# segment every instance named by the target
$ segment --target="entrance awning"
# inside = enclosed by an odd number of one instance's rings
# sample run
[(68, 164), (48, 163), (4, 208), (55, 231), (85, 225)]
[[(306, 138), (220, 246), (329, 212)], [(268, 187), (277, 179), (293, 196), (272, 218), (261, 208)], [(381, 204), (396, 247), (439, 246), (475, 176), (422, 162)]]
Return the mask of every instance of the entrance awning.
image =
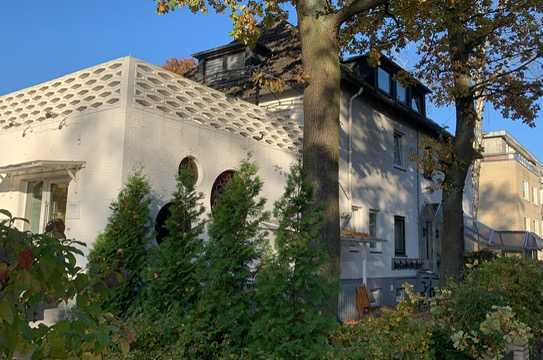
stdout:
[(543, 239), (534, 233), (525, 231), (496, 231), (492, 240), (492, 247), (508, 251), (537, 250), (543, 249)]
[(23, 175), (31, 175), (43, 173), (48, 173), (66, 170), (72, 177), (72, 171), (85, 167), (85, 161), (66, 161), (44, 160), (36, 160), (34, 161), (25, 162), (3, 166), (0, 166), (0, 175), (8, 175), (12, 176)]

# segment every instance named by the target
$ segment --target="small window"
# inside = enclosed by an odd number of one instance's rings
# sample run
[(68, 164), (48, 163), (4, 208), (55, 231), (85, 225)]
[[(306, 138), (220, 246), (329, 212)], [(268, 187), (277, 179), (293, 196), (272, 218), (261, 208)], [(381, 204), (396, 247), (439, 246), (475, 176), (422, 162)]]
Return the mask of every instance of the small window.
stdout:
[(356, 233), (361, 233), (363, 230), (362, 225), (363, 219), (363, 215), (362, 210), (361, 208), (357, 206), (352, 206), (351, 230)]
[(236, 171), (231, 170), (227, 170), (220, 174), (215, 181), (212, 188), (211, 195), (211, 209), (213, 210), (216, 206), (222, 193), (227, 185), (233, 177)]
[(526, 217), (524, 218), (525, 226), (525, 231), (531, 231), (530, 227), (531, 225), (531, 223), (530, 218)]
[(529, 185), (528, 181), (524, 180), (523, 179), (522, 186), (522, 195), (523, 199), (529, 201)]
[(229, 70), (239, 70), (243, 68), (244, 66), (244, 53), (238, 53), (236, 54), (228, 55), (226, 58), (226, 69)]
[(396, 166), (403, 167), (403, 135), (400, 133), (395, 131), (394, 134), (394, 165)]
[(378, 88), (388, 94), (392, 93), (391, 92), (391, 77), (390, 73), (380, 67), (378, 69)]
[[(377, 231), (378, 223), (377, 225), (378, 217), (378, 210), (370, 209), (369, 212), (369, 221), (368, 226), (369, 234), (370, 238), (377, 238)], [(376, 241), (372, 241), (371, 243), (370, 241), (370, 248), (374, 251), (378, 251), (382, 250), (378, 247), (378, 245)]]
[(535, 186), (532, 190), (533, 194), (533, 201), (534, 205), (538, 205), (539, 204), (538, 195), (538, 190)]
[(183, 180), (183, 184), (187, 187), (193, 187), (197, 183), (199, 174), (198, 171), (198, 167), (194, 158), (189, 156), (183, 159), (180, 163), (178, 169), (179, 175), (183, 171), (187, 173), (188, 177)]
[(411, 101), (411, 108), (415, 111), (419, 113), (422, 113), (422, 97), (418, 94), (414, 93), (412, 96)]
[(404, 104), (407, 104), (407, 90), (400, 82), (396, 82), (397, 98), (398, 101)]
[(406, 252), (405, 229), (405, 217), (401, 216), (394, 216), (394, 226), (395, 248), (395, 256), (406, 256)]

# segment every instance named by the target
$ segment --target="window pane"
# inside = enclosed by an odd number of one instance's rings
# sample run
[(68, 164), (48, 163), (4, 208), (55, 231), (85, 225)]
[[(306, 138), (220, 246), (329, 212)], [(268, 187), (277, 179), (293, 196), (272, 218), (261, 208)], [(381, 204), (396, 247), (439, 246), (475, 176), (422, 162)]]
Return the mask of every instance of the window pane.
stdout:
[(226, 60), (226, 64), (227, 70), (238, 70), (243, 68), (244, 66), (244, 53), (237, 53), (239, 54), (235, 54), (227, 56)]
[(406, 88), (402, 86), (398, 81), (397, 84), (397, 100), (403, 103), (407, 103), (407, 93)]
[(422, 102), (420, 96), (417, 94), (413, 94), (411, 104), (412, 109), (420, 113), (422, 108)]
[[(377, 216), (378, 212), (375, 210), (370, 210), (369, 213), (369, 235), (372, 239), (377, 237)], [(375, 249), (377, 248), (377, 244), (375, 241), (371, 241), (373, 242), (370, 242), (370, 247), (371, 249)]]
[(51, 186), (51, 204), (50, 206), (48, 220), (60, 220), (65, 224), (66, 215), (66, 211), (68, 188), (68, 184), (64, 183), (58, 184), (53, 183)]
[(403, 256), (406, 254), (405, 245), (405, 218), (400, 216), (394, 216), (394, 224), (395, 246), (395, 256)]
[(402, 159), (402, 135), (395, 133), (394, 136), (394, 164), (399, 166), (403, 166)]
[(390, 74), (386, 71), (379, 67), (378, 70), (378, 85), (379, 89), (380, 89), (389, 94), (390, 94)]
[(42, 204), (43, 184), (42, 180), (38, 182), (29, 182), (27, 188), (26, 202), (25, 211), (25, 218), (29, 220), (30, 224), (25, 223), (25, 230), (29, 230), (35, 233), (41, 232), (40, 231), (41, 210)]

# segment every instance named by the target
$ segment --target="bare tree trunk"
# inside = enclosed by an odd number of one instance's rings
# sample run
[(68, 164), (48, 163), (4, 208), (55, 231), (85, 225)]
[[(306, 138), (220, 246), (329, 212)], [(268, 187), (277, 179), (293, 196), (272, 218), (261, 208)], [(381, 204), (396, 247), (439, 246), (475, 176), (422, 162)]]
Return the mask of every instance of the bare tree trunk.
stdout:
[[(301, 3), (298, 13), (304, 68), (308, 81), (304, 93), (304, 127), (303, 150), (303, 166), (305, 174), (314, 187), (317, 201), (323, 212), (323, 223), (321, 233), (321, 240), (328, 250), (329, 260), (327, 268), (325, 269), (328, 280), (337, 285), (339, 283), (340, 267), (339, 189), (338, 180), (339, 159), (340, 73), (337, 20), (331, 16), (321, 15), (324, 10), (323, 2), (318, 0), (305, 0)], [(327, 310), (336, 316), (338, 295), (335, 291), (330, 297)]]
[(470, 167), (475, 157), (474, 147), (476, 114), (473, 96), (458, 97), (455, 102), (456, 108), (456, 128), (452, 163), (448, 169), (443, 189), (443, 232), (441, 246), (441, 259), (440, 276), (443, 282), (450, 278), (461, 279), (463, 275), (464, 249), (464, 223), (463, 196), (466, 178)]

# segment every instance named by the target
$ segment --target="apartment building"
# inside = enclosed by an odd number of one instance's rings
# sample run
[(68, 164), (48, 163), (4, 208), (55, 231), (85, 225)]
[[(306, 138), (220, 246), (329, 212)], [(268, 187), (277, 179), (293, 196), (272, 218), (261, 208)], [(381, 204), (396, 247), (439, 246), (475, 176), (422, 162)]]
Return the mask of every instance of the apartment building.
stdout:
[(522, 231), (531, 232), (543, 237), (543, 164), (510, 134), (503, 130), (486, 133), (483, 138), (484, 156), (481, 162), (479, 194), (479, 220), (497, 231)]

